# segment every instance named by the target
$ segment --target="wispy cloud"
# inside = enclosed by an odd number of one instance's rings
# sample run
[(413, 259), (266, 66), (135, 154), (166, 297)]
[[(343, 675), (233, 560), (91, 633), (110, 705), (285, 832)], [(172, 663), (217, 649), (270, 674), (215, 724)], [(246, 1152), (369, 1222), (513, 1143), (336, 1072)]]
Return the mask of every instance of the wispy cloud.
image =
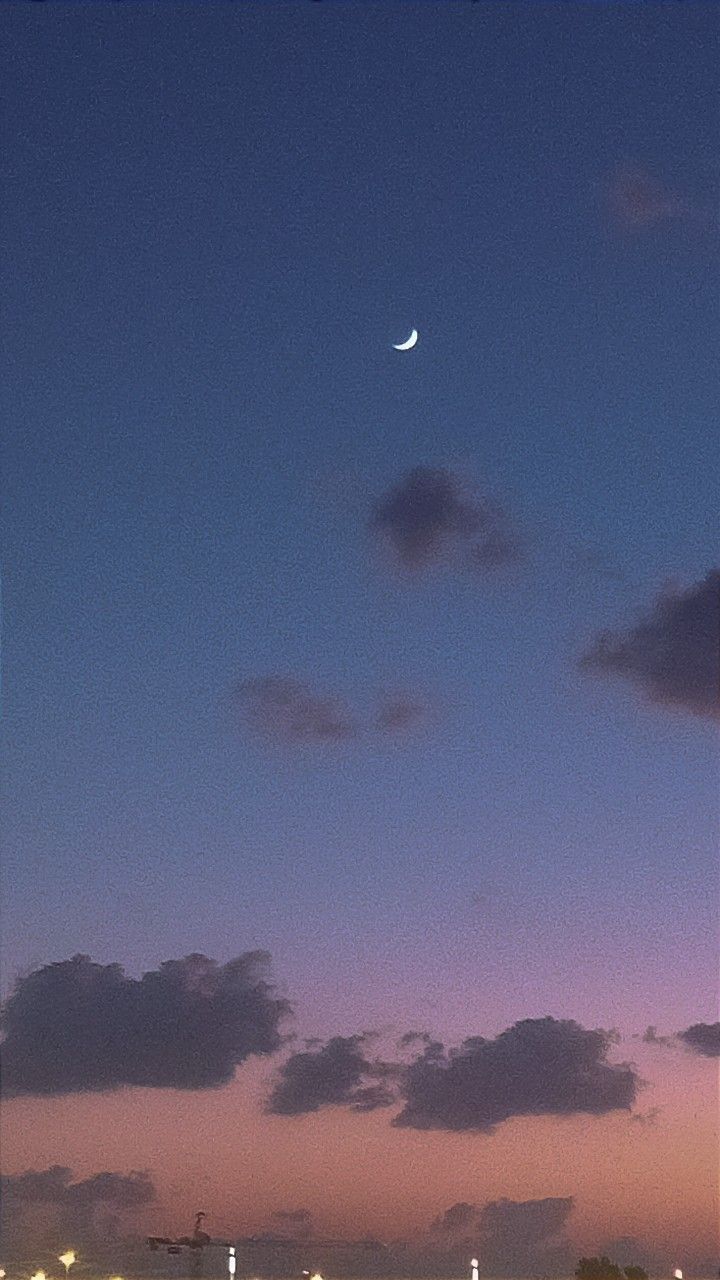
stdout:
[(612, 214), (620, 226), (630, 230), (641, 230), (694, 217), (697, 212), (689, 199), (671, 188), (644, 167), (625, 164), (616, 171), (609, 184), (609, 201)]
[(277, 743), (298, 746), (306, 744), (338, 744), (361, 738), (401, 737), (427, 723), (429, 711), (425, 698), (405, 692), (385, 693), (369, 700), (363, 711), (356, 711), (336, 695), (319, 692), (303, 681), (285, 675), (266, 675), (244, 681), (237, 688), (236, 694), (241, 713), (249, 727), (259, 735)]
[(238, 689), (238, 696), (250, 726), (263, 735), (281, 742), (297, 743), (320, 742), (340, 742), (354, 737), (358, 731), (357, 721), (347, 707), (336, 697), (317, 693), (297, 679), (279, 675), (268, 675), (243, 682)]

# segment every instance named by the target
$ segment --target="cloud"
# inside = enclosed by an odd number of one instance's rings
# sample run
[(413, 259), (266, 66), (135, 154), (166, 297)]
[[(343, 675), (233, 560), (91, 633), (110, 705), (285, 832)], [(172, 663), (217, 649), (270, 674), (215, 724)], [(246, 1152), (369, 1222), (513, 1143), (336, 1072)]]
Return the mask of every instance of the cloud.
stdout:
[(398, 1127), (491, 1133), (503, 1120), (524, 1115), (604, 1114), (616, 1110), (630, 1111), (641, 1083), (630, 1063), (610, 1064), (606, 1055), (614, 1040), (612, 1032), (585, 1029), (575, 1022), (548, 1018), (520, 1021), (490, 1041), (476, 1036), (449, 1050), (423, 1033), (409, 1033), (398, 1042), (403, 1051), (421, 1043), (422, 1051), (409, 1061), (387, 1062), (367, 1056), (370, 1033), (334, 1038), (316, 1049), (293, 1054), (280, 1069), (265, 1109), (277, 1115), (298, 1115), (316, 1111), (325, 1106), (345, 1106), (359, 1112), (402, 1103), (402, 1108), (391, 1123)]
[(244, 681), (238, 688), (238, 695), (251, 727), (263, 735), (282, 742), (299, 743), (344, 741), (356, 735), (357, 727), (354, 717), (338, 699), (317, 693), (301, 682), (292, 678), (278, 675), (269, 675)]
[(150, 1176), (144, 1172), (118, 1173), (104, 1171), (74, 1182), (71, 1169), (61, 1166), (54, 1166), (44, 1170), (31, 1170), (21, 1174), (0, 1176), (3, 1246), (9, 1256), (24, 1255), (29, 1251), (47, 1249), (72, 1240), (73, 1244), (88, 1247), (119, 1239), (128, 1234), (134, 1218), (146, 1207), (155, 1202), (156, 1192)]
[(405, 1071), (402, 1087), (405, 1105), (392, 1124), (409, 1128), (491, 1132), (498, 1124), (514, 1116), (587, 1113), (599, 1115), (618, 1109), (630, 1110), (640, 1082), (629, 1064), (611, 1065), (605, 1058), (612, 1039), (604, 1030), (585, 1030), (577, 1022), (549, 1018), (521, 1020), (492, 1040), (474, 1036), (446, 1053), (438, 1044), (431, 1044)]
[(492, 1275), (523, 1276), (537, 1274), (569, 1274), (575, 1253), (563, 1233), (574, 1204), (572, 1197), (549, 1197), (544, 1199), (521, 1201), (502, 1199), (486, 1204), (479, 1215), (478, 1228), (480, 1237), (479, 1256), (483, 1271)]
[(413, 729), (423, 723), (427, 716), (427, 707), (423, 702), (403, 694), (386, 695), (381, 701), (375, 722), (375, 728), (383, 732), (398, 733)]
[(278, 1027), (292, 1009), (286, 1000), (277, 998), (267, 976), (269, 957), (264, 951), (246, 952), (223, 965), (198, 954), (167, 962), (136, 980), (126, 976), (120, 964), (98, 965), (83, 955), (37, 969), (18, 982), (3, 1011), (1, 1025), (5, 1035), (2, 1051), (4, 1091), (8, 1094), (40, 1095), (112, 1090), (126, 1085), (163, 1088), (204, 1089), (231, 1081), (236, 1067), (251, 1055), (272, 1053), (285, 1042)]
[(630, 1121), (643, 1126), (655, 1126), (663, 1110), (659, 1107), (652, 1107), (646, 1113), (634, 1112), (630, 1117)]
[(387, 1064), (371, 1061), (366, 1055), (366, 1047), (371, 1037), (364, 1033), (347, 1037), (334, 1037), (319, 1049), (293, 1054), (282, 1066), (266, 1107), (271, 1114), (296, 1115), (314, 1112), (327, 1105), (343, 1105), (357, 1111), (367, 1111), (391, 1104), (396, 1098), (384, 1081), (395, 1069)]
[(697, 716), (717, 718), (720, 714), (720, 672), (718, 659), (720, 638), (720, 570), (712, 570), (703, 580), (684, 590), (668, 590), (658, 597), (650, 614), (631, 629), (622, 633), (603, 632), (582, 658), (581, 666), (590, 671), (622, 676), (635, 683), (652, 703), (680, 708)]
[(476, 1225), (479, 1212), (479, 1206), (466, 1202), (457, 1202), (451, 1206), (439, 1217), (434, 1220), (430, 1227), (431, 1234), (443, 1237), (452, 1237), (472, 1231)]
[(311, 1212), (304, 1208), (290, 1210), (277, 1210), (271, 1216), (271, 1229), (278, 1231), (285, 1237), (292, 1240), (306, 1240), (313, 1234), (313, 1222)]
[(709, 1057), (720, 1057), (720, 1022), (710, 1023), (697, 1023), (678, 1033), (678, 1038), (688, 1048), (698, 1055)]
[(315, 692), (302, 682), (287, 676), (268, 675), (248, 680), (237, 686), (237, 698), (248, 725), (258, 733), (272, 741), (292, 745), (338, 743), (374, 734), (399, 736), (418, 727), (428, 716), (428, 705), (420, 698), (400, 692), (381, 695), (375, 714), (368, 712), (363, 716), (358, 715), (338, 698)]
[(371, 529), (385, 540), (398, 564), (405, 569), (415, 572), (440, 563), (454, 563), (470, 569), (484, 570), (512, 564), (520, 557), (518, 537), (508, 528), (506, 517), (500, 510), (487, 502), (473, 498), (466, 494), (458, 479), (444, 468), (415, 467), (377, 501), (370, 522)]
[(623, 166), (616, 173), (611, 183), (609, 193), (611, 209), (617, 222), (625, 229), (642, 230), (692, 217), (695, 211), (689, 201), (672, 190), (642, 167)]

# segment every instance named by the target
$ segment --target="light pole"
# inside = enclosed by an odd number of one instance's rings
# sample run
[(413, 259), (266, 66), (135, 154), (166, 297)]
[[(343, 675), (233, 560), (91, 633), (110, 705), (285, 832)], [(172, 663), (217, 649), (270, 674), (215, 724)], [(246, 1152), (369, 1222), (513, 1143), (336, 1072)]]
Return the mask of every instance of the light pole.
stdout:
[(471, 1280), (479, 1280), (479, 1260), (475, 1257), (471, 1259)]
[(64, 1265), (66, 1272), (66, 1279), (70, 1268), (76, 1261), (76, 1253), (71, 1249), (69, 1249), (57, 1258)]
[(236, 1253), (235, 1246), (228, 1246), (228, 1258), (227, 1262), (228, 1268), (228, 1274), (231, 1280), (234, 1278), (236, 1271)]

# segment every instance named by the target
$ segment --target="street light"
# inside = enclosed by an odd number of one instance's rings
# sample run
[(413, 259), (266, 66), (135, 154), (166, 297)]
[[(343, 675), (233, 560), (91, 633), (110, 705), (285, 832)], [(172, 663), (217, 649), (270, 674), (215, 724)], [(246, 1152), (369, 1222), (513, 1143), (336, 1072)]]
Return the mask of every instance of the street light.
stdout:
[(471, 1259), (471, 1280), (479, 1280), (479, 1260), (475, 1257)]
[(76, 1253), (71, 1249), (69, 1249), (57, 1258), (65, 1267), (67, 1277), (71, 1266), (76, 1262)]

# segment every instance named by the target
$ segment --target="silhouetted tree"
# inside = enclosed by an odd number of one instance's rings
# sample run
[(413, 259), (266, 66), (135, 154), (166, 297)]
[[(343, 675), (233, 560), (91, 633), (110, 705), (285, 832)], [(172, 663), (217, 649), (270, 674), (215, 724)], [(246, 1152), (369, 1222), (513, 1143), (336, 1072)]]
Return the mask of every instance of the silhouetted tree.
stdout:
[(624, 1280), (623, 1273), (620, 1267), (611, 1261), (606, 1255), (600, 1257), (584, 1258), (580, 1259), (575, 1270), (576, 1280)]
[(624, 1269), (626, 1280), (649, 1280), (648, 1274), (642, 1267), (635, 1265), (630, 1265)]

